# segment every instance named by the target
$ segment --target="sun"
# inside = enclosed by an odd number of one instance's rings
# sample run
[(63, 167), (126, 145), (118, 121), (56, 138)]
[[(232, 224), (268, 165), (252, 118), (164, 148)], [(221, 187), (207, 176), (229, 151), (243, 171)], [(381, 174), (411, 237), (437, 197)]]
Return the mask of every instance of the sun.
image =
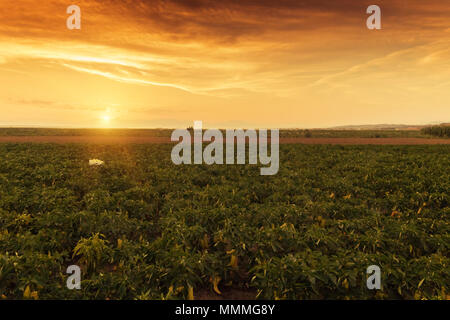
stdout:
[(103, 127), (110, 127), (111, 123), (115, 118), (114, 119), (112, 111), (110, 108), (106, 108), (104, 111), (99, 114), (99, 118), (102, 124), (100, 125)]

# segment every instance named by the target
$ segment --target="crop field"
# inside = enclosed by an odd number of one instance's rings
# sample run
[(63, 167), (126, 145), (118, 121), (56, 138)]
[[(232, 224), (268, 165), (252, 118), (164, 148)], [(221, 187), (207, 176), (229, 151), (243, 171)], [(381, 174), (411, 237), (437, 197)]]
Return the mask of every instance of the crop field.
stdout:
[[(184, 299), (249, 298), (266, 299), (445, 299), (449, 297), (450, 261), (449, 255), (450, 237), (450, 145), (391, 146), (280, 145), (280, 170), (276, 176), (259, 176), (259, 165), (174, 165), (170, 158), (171, 144), (131, 144), (123, 145), (2, 143), (0, 150), (0, 299)], [(81, 266), (81, 290), (67, 290), (67, 267), (73, 264)], [(368, 290), (366, 268), (377, 264), (381, 269), (381, 290)], [(105, 165), (91, 168), (88, 161), (95, 158), (103, 160)]]

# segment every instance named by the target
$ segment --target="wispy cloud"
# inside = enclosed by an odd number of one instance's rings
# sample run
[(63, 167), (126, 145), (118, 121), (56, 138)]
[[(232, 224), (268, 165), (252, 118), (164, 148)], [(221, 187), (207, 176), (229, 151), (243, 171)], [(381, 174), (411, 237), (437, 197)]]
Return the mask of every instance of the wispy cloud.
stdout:
[(103, 72), (98, 70), (79, 67), (64, 63), (62, 65), (69, 68), (77, 71), (84, 72), (92, 74), (97, 75), (121, 82), (137, 84), (144, 85), (149, 85), (167, 87), (171, 87), (193, 93), (192, 91), (186, 88), (172, 84), (166, 83), (161, 83), (155, 82), (139, 79), (132, 78), (128, 78), (121, 76), (119, 76), (109, 72)]

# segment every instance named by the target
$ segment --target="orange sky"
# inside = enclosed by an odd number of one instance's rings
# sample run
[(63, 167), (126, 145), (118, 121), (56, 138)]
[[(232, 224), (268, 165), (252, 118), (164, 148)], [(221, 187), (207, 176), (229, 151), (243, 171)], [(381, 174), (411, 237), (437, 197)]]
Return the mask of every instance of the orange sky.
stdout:
[[(0, 0), (0, 126), (117, 127), (186, 127), (201, 119), (206, 127), (325, 127), (334, 125), (392, 123), (421, 124), (433, 122), (450, 122), (450, 7), (447, 0), (332, 1), (316, 0), (231, 0), (227, 1), (187, 0), (93, 0), (46, 0), (44, 4), (29, 0)], [(372, 4), (378, 4), (382, 9), (382, 30), (367, 30), (365, 9)], [(66, 29), (66, 8), (72, 4), (80, 5), (82, 13), (82, 30)]]

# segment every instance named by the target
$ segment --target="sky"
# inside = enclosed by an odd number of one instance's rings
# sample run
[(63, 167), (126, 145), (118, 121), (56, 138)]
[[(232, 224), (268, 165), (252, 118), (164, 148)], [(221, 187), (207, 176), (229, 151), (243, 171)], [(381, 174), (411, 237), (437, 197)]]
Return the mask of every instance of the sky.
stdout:
[[(123, 0), (48, 0), (41, 2), (26, 0), (0, 0), (0, 126), (163, 128), (185, 128), (198, 119), (208, 128), (313, 128), (355, 124), (424, 124), (450, 121), (450, 7), (447, 0), (345, 0), (335, 1), (313, 0)], [(369, 30), (366, 25), (368, 6), (373, 4), (381, 7), (381, 30)], [(66, 8), (74, 4), (81, 8), (81, 30), (68, 30)]]

